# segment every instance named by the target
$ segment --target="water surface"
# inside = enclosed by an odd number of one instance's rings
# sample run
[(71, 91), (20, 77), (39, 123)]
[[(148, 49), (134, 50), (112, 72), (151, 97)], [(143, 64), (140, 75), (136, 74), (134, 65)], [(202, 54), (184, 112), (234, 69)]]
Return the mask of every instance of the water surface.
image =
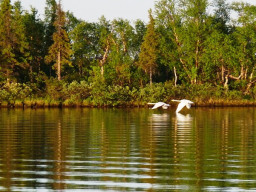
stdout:
[(0, 109), (0, 191), (90, 191), (203, 191), (256, 191), (256, 108), (193, 108), (189, 110), (184, 110), (182, 114), (176, 115), (174, 109), (168, 110), (132, 109), (41, 109), (31, 110), (13, 109), (15, 110)]

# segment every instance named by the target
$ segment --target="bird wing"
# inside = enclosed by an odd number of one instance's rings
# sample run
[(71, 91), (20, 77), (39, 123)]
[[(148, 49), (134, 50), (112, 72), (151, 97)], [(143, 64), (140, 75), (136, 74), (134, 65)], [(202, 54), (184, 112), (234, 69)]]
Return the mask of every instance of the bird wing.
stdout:
[(191, 108), (191, 104), (189, 103), (187, 103), (186, 106), (189, 110)]
[(155, 109), (160, 107), (164, 105), (166, 103), (160, 102), (159, 102), (155, 104), (152, 109)]
[(183, 108), (186, 104), (182, 102), (180, 104), (179, 102), (178, 108), (177, 106), (176, 113), (177, 113), (183, 109)]
[(165, 104), (161, 107), (164, 109), (169, 109), (167, 108), (171, 105), (167, 104)]

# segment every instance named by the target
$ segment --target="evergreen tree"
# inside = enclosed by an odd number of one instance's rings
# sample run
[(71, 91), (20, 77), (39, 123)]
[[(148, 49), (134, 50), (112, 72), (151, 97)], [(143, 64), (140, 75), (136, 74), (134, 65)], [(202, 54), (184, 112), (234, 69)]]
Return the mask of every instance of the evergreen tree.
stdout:
[(31, 8), (31, 13), (27, 12), (24, 16), (24, 19), (26, 38), (29, 45), (28, 47), (31, 59), (29, 61), (29, 71), (30, 81), (32, 82), (37, 77), (39, 72), (41, 72), (41, 69), (44, 63), (44, 52), (42, 48), (42, 45), (44, 45), (44, 24), (41, 19), (39, 19), (37, 15), (37, 11), (35, 8)]
[[(44, 26), (45, 24), (45, 33), (44, 40), (43, 53), (43, 57), (45, 57), (48, 53), (50, 47), (53, 43), (53, 35), (56, 29), (55, 28), (54, 23), (56, 19), (57, 8), (57, 4), (55, 0), (46, 0), (45, 15)], [(43, 64), (42, 69), (48, 76), (52, 76), (52, 67), (54, 63), (52, 62), (50, 63), (47, 64), (49, 65), (44, 65)]]
[(215, 7), (214, 12), (214, 17), (216, 21), (216, 23), (215, 25), (223, 32), (227, 33), (229, 30), (227, 23), (230, 21), (230, 8), (229, 4), (226, 3), (226, 0), (214, 0)]
[(158, 34), (156, 33), (155, 26), (155, 21), (152, 15), (152, 10), (149, 10), (149, 18), (150, 20), (148, 25), (147, 26), (146, 34), (145, 34), (143, 43), (142, 43), (141, 47), (141, 51), (139, 55), (139, 59), (138, 63), (139, 67), (145, 71), (149, 76), (150, 81), (150, 85), (152, 85), (152, 77), (157, 67), (157, 59), (158, 39)]
[(48, 49), (53, 43), (53, 33), (54, 33), (56, 29), (55, 30), (54, 23), (55, 22), (57, 15), (56, 17), (57, 11), (57, 4), (55, 0), (46, 0), (45, 15), (45, 34), (45, 47), (47, 52), (48, 50)]
[(26, 41), (24, 25), (22, 21), (21, 8), (19, 0), (14, 4), (14, 10), (9, 0), (2, 0), (0, 7), (0, 47), (1, 51), (0, 56), (1, 64), (1, 68), (3, 71), (7, 80), (8, 85), (10, 78), (16, 76), (17, 79), (19, 76), (20, 69), (26, 67), (28, 58), (29, 55), (27, 51), (28, 45)]
[(1, 69), (6, 75), (7, 82), (9, 82), (11, 72), (15, 63), (17, 63), (16, 59), (15, 58), (14, 50), (12, 49), (13, 39), (12, 40), (11, 35), (13, 32), (11, 27), (12, 17), (12, 7), (10, 1), (11, 0), (4, 0), (1, 2), (0, 13), (0, 35), (1, 33), (0, 39), (0, 43), (1, 55), (0, 60), (1, 58)]
[(49, 63), (53, 62), (55, 63), (54, 68), (55, 68), (57, 72), (57, 76), (59, 81), (61, 80), (61, 74), (62, 66), (66, 64), (72, 65), (71, 64), (70, 58), (72, 53), (70, 41), (67, 33), (65, 29), (66, 20), (65, 17), (65, 12), (62, 10), (61, 5), (61, 1), (58, 2), (57, 8), (56, 19), (54, 23), (55, 28), (56, 32), (53, 35), (53, 44), (50, 46), (48, 55), (46, 57), (46, 62)]

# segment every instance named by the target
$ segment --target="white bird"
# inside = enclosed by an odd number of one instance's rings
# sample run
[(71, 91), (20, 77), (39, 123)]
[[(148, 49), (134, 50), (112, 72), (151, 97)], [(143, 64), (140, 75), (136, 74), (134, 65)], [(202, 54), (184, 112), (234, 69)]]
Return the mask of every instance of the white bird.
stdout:
[(167, 109), (170, 105), (163, 102), (159, 102), (155, 103), (149, 103), (147, 104), (154, 105), (152, 109), (155, 109), (161, 107), (164, 109)]
[(189, 110), (191, 108), (191, 104), (194, 104), (192, 101), (184, 99), (180, 100), (173, 100), (171, 101), (178, 102), (179, 102), (178, 106), (176, 110), (176, 113), (178, 113), (186, 106)]

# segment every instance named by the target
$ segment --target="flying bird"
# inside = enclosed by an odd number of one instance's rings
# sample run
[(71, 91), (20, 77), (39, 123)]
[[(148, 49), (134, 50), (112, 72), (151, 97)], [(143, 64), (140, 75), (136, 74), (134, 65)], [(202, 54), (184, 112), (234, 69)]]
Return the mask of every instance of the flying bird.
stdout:
[(180, 100), (173, 100), (171, 101), (178, 102), (179, 102), (178, 106), (176, 110), (176, 113), (178, 113), (186, 106), (189, 110), (191, 108), (191, 104), (194, 104), (192, 101), (184, 99)]
[(170, 105), (163, 102), (159, 102), (155, 103), (149, 103), (147, 104), (154, 105), (152, 109), (155, 109), (161, 107), (164, 109), (167, 109)]

